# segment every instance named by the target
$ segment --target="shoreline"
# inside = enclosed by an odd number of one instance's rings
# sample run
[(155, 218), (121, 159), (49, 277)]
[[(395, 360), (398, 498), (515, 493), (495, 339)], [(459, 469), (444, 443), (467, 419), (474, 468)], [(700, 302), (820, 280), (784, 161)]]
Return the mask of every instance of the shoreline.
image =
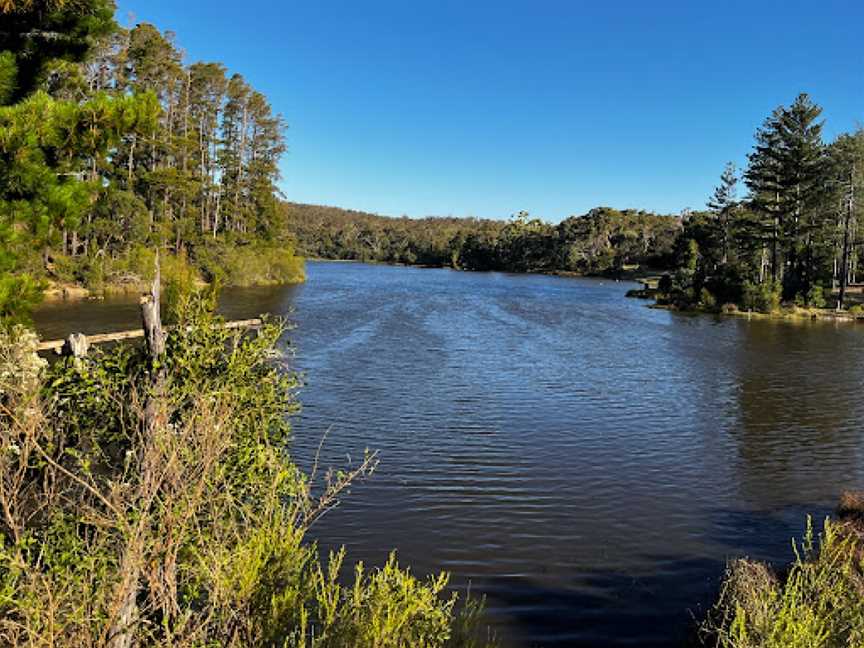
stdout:
[(838, 311), (826, 309), (808, 309), (795, 307), (791, 310), (783, 310), (767, 313), (737, 310), (733, 311), (709, 310), (696, 308), (682, 309), (670, 304), (663, 304), (655, 303), (647, 305), (648, 308), (678, 313), (685, 315), (708, 315), (752, 319), (786, 321), (832, 321), (853, 323), (860, 322), (864, 323), (864, 312), (860, 315), (853, 314), (846, 311)]
[(524, 275), (557, 276), (567, 278), (603, 279), (615, 281), (629, 281), (637, 283), (643, 283), (657, 279), (659, 274), (668, 270), (646, 269), (621, 270), (617, 273), (587, 273), (558, 269), (543, 269), (523, 271), (501, 269), (483, 270), (475, 270), (443, 265), (417, 264), (399, 263), (373, 260), (343, 259), (304, 257), (308, 261), (326, 263), (349, 263), (382, 266), (428, 269), (443, 269), (461, 272), (498, 272), (508, 274)]
[[(65, 284), (50, 283), (42, 294), (42, 304), (48, 303), (52, 304), (64, 302), (99, 301), (109, 297), (118, 297), (143, 294), (149, 290), (150, 282), (139, 282), (109, 283), (97, 290), (91, 289), (79, 284)], [(225, 288), (235, 288), (301, 284), (305, 282), (305, 274), (303, 279), (294, 281), (261, 280), (242, 285), (228, 284), (221, 286)], [(210, 285), (210, 282), (200, 280), (195, 283), (197, 288), (202, 288)]]

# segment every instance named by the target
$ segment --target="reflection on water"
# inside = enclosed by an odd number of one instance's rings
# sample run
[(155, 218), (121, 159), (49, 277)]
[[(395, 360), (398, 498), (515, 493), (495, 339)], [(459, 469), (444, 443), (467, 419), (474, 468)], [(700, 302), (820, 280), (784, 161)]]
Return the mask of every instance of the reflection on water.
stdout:
[[(726, 558), (743, 554), (776, 560), (788, 558), (790, 536), (800, 533), (806, 512), (827, 513), (843, 488), (864, 486), (861, 440), (864, 329), (845, 324), (769, 322), (682, 316), (646, 308), (642, 302), (622, 298), (627, 285), (607, 281), (470, 273), (334, 263), (312, 263), (306, 286), (227, 291), (221, 308), (229, 318), (292, 311), (295, 366), (304, 373), (303, 411), (295, 423), (295, 457), (305, 465), (328, 427), (327, 461), (344, 465), (368, 447), (380, 450), (381, 469), (313, 530), (323, 548), (346, 544), (350, 557), (380, 564), (392, 548), (419, 573), (445, 568), (453, 573), (455, 584), (486, 595), (492, 619), (513, 646), (667, 646), (684, 637), (692, 620), (712, 598)], [(95, 332), (137, 325), (137, 305), (125, 301), (46, 307), (37, 319), (45, 338), (74, 331)]]

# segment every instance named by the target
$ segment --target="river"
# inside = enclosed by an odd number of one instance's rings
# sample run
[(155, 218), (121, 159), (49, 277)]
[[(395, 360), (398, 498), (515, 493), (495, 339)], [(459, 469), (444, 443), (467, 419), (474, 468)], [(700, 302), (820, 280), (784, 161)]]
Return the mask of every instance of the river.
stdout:
[[(346, 544), (349, 559), (380, 565), (391, 549), (419, 575), (443, 568), (453, 573), (453, 585), (486, 596), (489, 617), (507, 646), (669, 646), (678, 643), (714, 597), (727, 559), (743, 555), (785, 563), (791, 556), (790, 537), (801, 534), (808, 512), (818, 519), (830, 512), (843, 488), (864, 487), (862, 448), (864, 401), (864, 328), (848, 323), (807, 323), (686, 316), (647, 308), (644, 302), (623, 297), (630, 284), (601, 280), (451, 271), (343, 263), (308, 263), (308, 282), (303, 286), (226, 290), (220, 307), (228, 317), (247, 317), (263, 312), (287, 315), (297, 326), (289, 335), (294, 351), (293, 366), (303, 373), (302, 412), (295, 421), (294, 453), (305, 467), (325, 431), (324, 460), (333, 466), (357, 461), (366, 447), (380, 451), (381, 467), (312, 529), (324, 549)], [(126, 300), (48, 304), (36, 314), (37, 327), (44, 338), (138, 326), (137, 305)]]

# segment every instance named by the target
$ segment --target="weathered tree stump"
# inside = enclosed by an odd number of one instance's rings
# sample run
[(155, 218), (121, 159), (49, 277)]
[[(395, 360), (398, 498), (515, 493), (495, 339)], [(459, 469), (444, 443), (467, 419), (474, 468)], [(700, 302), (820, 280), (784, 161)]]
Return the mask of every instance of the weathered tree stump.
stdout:
[(82, 358), (87, 355), (89, 348), (89, 342), (86, 336), (81, 333), (72, 333), (67, 338), (63, 348), (64, 354), (77, 358)]

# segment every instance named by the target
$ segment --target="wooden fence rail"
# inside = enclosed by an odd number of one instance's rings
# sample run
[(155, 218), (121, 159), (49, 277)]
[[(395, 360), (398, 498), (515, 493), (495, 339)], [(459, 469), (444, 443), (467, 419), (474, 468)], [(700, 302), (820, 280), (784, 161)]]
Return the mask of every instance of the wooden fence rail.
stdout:
[[(74, 356), (86, 355), (87, 349), (90, 345), (136, 338), (144, 337), (145, 333), (143, 328), (115, 332), (87, 335), (79, 333), (74, 333), (64, 339), (43, 341), (37, 347), (38, 351), (46, 351), (53, 350), (60, 353), (65, 351)], [(251, 319), (230, 321), (222, 324), (221, 328), (231, 329), (244, 328), (257, 328), (263, 323), (259, 317)], [(169, 331), (174, 327), (165, 327)]]

